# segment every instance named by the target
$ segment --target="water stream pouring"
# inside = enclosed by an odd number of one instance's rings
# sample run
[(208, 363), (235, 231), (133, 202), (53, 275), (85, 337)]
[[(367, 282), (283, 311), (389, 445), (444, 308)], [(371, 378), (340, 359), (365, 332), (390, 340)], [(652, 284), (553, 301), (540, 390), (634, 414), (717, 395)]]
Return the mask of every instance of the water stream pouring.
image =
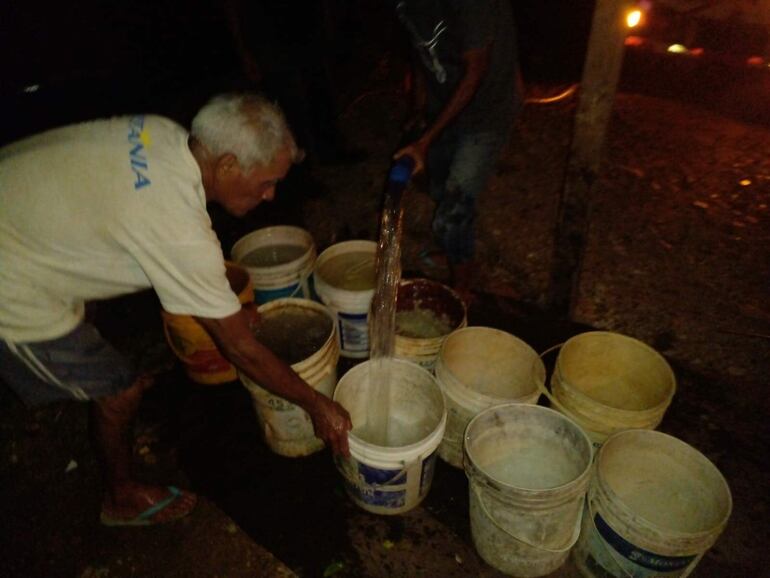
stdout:
[(403, 219), (402, 197), (414, 168), (414, 160), (407, 156), (400, 159), (394, 164), (389, 172), (385, 190), (376, 259), (376, 285), (371, 307), (370, 328), (371, 341), (370, 348), (370, 398), (369, 409), (371, 413), (368, 425), (368, 441), (377, 445), (388, 446), (388, 423), (390, 400), (390, 362), (393, 358), (395, 335), (395, 321), (396, 299), (401, 273), (401, 242)]

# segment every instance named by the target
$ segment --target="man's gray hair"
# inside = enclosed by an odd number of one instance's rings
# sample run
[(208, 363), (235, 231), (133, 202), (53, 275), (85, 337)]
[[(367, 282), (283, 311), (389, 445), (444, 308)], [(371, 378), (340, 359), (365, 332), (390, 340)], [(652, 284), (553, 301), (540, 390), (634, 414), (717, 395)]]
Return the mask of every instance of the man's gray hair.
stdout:
[(293, 162), (299, 162), (302, 157), (282, 112), (278, 106), (255, 94), (239, 93), (216, 95), (198, 111), (192, 122), (191, 135), (217, 157), (229, 153), (235, 156), (244, 170), (255, 164), (265, 166), (272, 162), (279, 151), (285, 146), (289, 147)]

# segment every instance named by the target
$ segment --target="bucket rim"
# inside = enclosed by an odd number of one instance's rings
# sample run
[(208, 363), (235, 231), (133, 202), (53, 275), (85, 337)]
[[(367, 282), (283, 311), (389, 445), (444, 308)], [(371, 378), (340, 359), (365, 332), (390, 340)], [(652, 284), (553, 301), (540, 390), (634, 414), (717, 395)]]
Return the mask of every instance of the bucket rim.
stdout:
[[(572, 419), (553, 409), (537, 405), (512, 402), (493, 406), (481, 411), (469, 421), (462, 438), (463, 465), (467, 476), (478, 482), (478, 476), (472, 476), (477, 470), (482, 476), (486, 486), (498, 493), (502, 493), (501, 489), (514, 491), (518, 494), (530, 497), (546, 497), (553, 494), (561, 494), (565, 493), (570, 496), (569, 490), (577, 491), (581, 486), (586, 486), (591, 477), (594, 460), (594, 453), (593, 444), (583, 428)], [(588, 451), (588, 457), (586, 465), (578, 476), (573, 479), (558, 486), (547, 488), (527, 488), (508, 483), (488, 474), (477, 464), (468, 448), (469, 432), (474, 424), (487, 414), (502, 409), (517, 409), (530, 412), (540, 412), (551, 415), (570, 424), (579, 435)], [(493, 481), (493, 486), (485, 482), (489, 480)]]
[[(312, 274), (314, 280), (316, 291), (321, 298), (325, 297), (336, 304), (338, 300), (347, 302), (349, 300), (356, 301), (363, 300), (367, 301), (365, 312), (368, 313), (369, 305), (368, 301), (374, 294), (375, 288), (358, 291), (339, 288), (329, 283), (319, 272), (320, 267), (331, 258), (345, 252), (347, 248), (354, 248), (358, 251), (365, 252), (371, 251), (372, 255), (376, 257), (377, 245), (375, 241), (360, 239), (353, 239), (332, 244), (321, 252), (316, 259), (313, 267)], [(334, 297), (329, 293), (335, 293)]]
[[(487, 326), (466, 326), (454, 331), (445, 337), (436, 356), (436, 378), (446, 387), (447, 385), (438, 375), (440, 371), (446, 371), (453, 381), (447, 388), (460, 391), (464, 395), (470, 394), (474, 397), (479, 398), (483, 404), (490, 406), (503, 405), (523, 399), (541, 391), (541, 386), (544, 387), (547, 373), (543, 360), (533, 347), (522, 339), (508, 332)], [(504, 336), (513, 340), (518, 344), (523, 345), (527, 351), (533, 355), (533, 366), (538, 366), (542, 371), (538, 373), (538, 381), (542, 375), (542, 383), (534, 382), (531, 390), (515, 398), (495, 396), (480, 392), (465, 385), (451, 369), (445, 364), (443, 354), (451, 339), (457, 339), (456, 335), (475, 330), (479, 330)]]
[[(401, 278), (398, 287), (399, 292), (402, 287), (407, 288), (417, 285), (422, 284), (434, 287), (448, 294), (458, 306), (462, 315), (458, 316), (459, 320), (449, 332), (438, 337), (432, 338), (417, 338), (395, 334), (395, 338), (416, 342), (435, 341), (439, 344), (454, 331), (467, 327), (467, 306), (465, 302), (453, 288), (438, 281), (422, 277)], [(395, 311), (398, 312), (398, 304)]]
[[(597, 452), (594, 466), (596, 470), (595, 476), (597, 489), (609, 495), (613, 500), (613, 505), (620, 507), (623, 512), (642, 520), (650, 528), (668, 535), (672, 539), (682, 539), (695, 540), (711, 537), (715, 540), (728, 523), (731, 516), (734, 504), (730, 487), (724, 475), (711, 460), (696, 448), (684, 441), (672, 435), (660, 431), (638, 428), (621, 431), (611, 435)], [(670, 529), (653, 522), (642, 515), (633, 511), (618, 495), (600, 475), (600, 461), (602, 454), (611, 442), (617, 443), (618, 438), (630, 435), (640, 435), (648, 437), (657, 437), (677, 446), (692, 454), (696, 459), (706, 464), (719, 481), (727, 499), (727, 505), (724, 516), (715, 524), (711, 528), (695, 532), (684, 532)]]
[(333, 315), (326, 306), (310, 299), (290, 297), (286, 297), (270, 301), (259, 306), (257, 310), (260, 314), (284, 307), (302, 307), (322, 313), (331, 321), (331, 331), (322, 345), (308, 357), (289, 365), (296, 373), (300, 373), (307, 368), (308, 365), (313, 365), (318, 358), (324, 354), (329, 347), (331, 341), (336, 343), (336, 322)]
[[(402, 446), (395, 446), (389, 447), (376, 445), (365, 441), (349, 431), (348, 437), (352, 454), (360, 449), (365, 452), (359, 455), (385, 460), (392, 460), (392, 454), (401, 453), (410, 454), (418, 450), (424, 445), (428, 446), (433, 444), (427, 444), (426, 440), (436, 438), (432, 452), (437, 448), (444, 434), (447, 420), (447, 414), (446, 401), (438, 381), (431, 372), (417, 364), (407, 360), (395, 358), (390, 358), (391, 363), (419, 370), (420, 373), (429, 377), (432, 384), (438, 392), (442, 403), (442, 415), (439, 421), (429, 434), (420, 441)], [(346, 376), (361, 373), (371, 365), (372, 360), (368, 359), (348, 370), (339, 380), (334, 389), (332, 400), (339, 403), (337, 398)], [(407, 460), (402, 460), (405, 464)], [(353, 456), (359, 459), (357, 455)]]
[(580, 333), (571, 337), (562, 344), (555, 363), (551, 379), (557, 374), (562, 375), (561, 364), (561, 352), (575, 339), (589, 335), (605, 335), (625, 339), (646, 350), (662, 361), (671, 384), (670, 390), (662, 401), (653, 407), (637, 410), (631, 410), (612, 406), (597, 400), (583, 392), (573, 384), (560, 378), (560, 382), (568, 387), (571, 393), (580, 399), (597, 405), (604, 409), (608, 409), (630, 417), (646, 413), (655, 414), (666, 411), (672, 401), (678, 386), (675, 374), (670, 364), (661, 353), (639, 339), (620, 333), (609, 331), (589, 331)]
[[(316, 250), (315, 243), (310, 232), (300, 227), (289, 225), (275, 225), (257, 229), (239, 238), (233, 245), (230, 251), (231, 259), (234, 263), (250, 272), (257, 271), (277, 276), (284, 276), (295, 271), (298, 265), (310, 261), (310, 270), (312, 270), (312, 263)], [(254, 266), (241, 264), (240, 260), (247, 252), (243, 255), (239, 255), (242, 248), (250, 241), (272, 236), (278, 234), (293, 234), (301, 237), (306, 250), (301, 256), (286, 263), (267, 266)], [(309, 267), (305, 264), (297, 274), (304, 272)]]

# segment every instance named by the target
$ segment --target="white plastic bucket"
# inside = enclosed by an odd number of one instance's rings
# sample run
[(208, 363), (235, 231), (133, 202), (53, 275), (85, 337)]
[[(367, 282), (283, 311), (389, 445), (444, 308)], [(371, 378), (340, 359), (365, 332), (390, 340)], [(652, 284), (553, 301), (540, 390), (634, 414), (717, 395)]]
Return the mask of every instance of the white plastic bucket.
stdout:
[(732, 510), (732, 500), (729, 488), (723, 476), (709, 460), (694, 448), (672, 436), (649, 430), (628, 430), (614, 435), (606, 441), (597, 455), (579, 542), (572, 555), (582, 575), (593, 578), (615, 577), (619, 578), (682, 577), (690, 575), (705, 552), (714, 544), (726, 525)]
[[(300, 407), (265, 389), (251, 380), (243, 373), (239, 371), (241, 381), (251, 394), (259, 423), (266, 443), (274, 453), (289, 457), (306, 456), (322, 449), (324, 445), (322, 441), (314, 435), (313, 425), (309, 415)], [(301, 378), (317, 391), (329, 397), (333, 394), (336, 383), (336, 367), (339, 357), (339, 350), (335, 335), (335, 328), (332, 314), (322, 305), (311, 300), (288, 298), (273, 301), (259, 307), (258, 311), (262, 314), (284, 307), (300, 307), (326, 314), (333, 322), (328, 338), (314, 354), (299, 362), (290, 366)]]
[(437, 448), (443, 435), (446, 423), (446, 412), (440, 388), (431, 374), (415, 364), (401, 360), (390, 360), (390, 427), (397, 428), (404, 445), (385, 446), (369, 443), (355, 434), (365, 429), (371, 416), (370, 403), (369, 371), (373, 361), (367, 361), (352, 368), (340, 380), (333, 397), (352, 415), (353, 431), (348, 435), (351, 457), (337, 458), (336, 463), (350, 498), (363, 509), (376, 514), (400, 514), (417, 506), (427, 494), (433, 478)]
[(462, 442), (465, 429), (470, 420), (481, 411), (492, 406), (512, 402), (531, 404), (537, 403), (545, 376), (545, 368), (538, 354), (522, 340), (506, 332), (486, 327), (467, 327), (451, 333), (443, 342), (435, 366), (436, 377), (446, 397), (448, 417), (445, 435), (439, 449), (440, 457), (457, 468), (462, 468)]
[(676, 379), (670, 366), (660, 354), (643, 342), (618, 333), (597, 331), (579, 334), (571, 338), (561, 347), (550, 382), (552, 391), (542, 390), (554, 408), (570, 417), (584, 428), (596, 445), (600, 445), (613, 433), (627, 429), (655, 429), (661, 421), (676, 391)]
[[(394, 342), (394, 357), (414, 362), (432, 372), (441, 346), (448, 334), (467, 325), (467, 312), (465, 304), (457, 293), (450, 288), (438, 282), (426, 279), (410, 279), (401, 281), (398, 289), (397, 306), (397, 331)], [(447, 333), (433, 337), (420, 337), (403, 335), (398, 333), (398, 314), (416, 310), (424, 310), (441, 319), (445, 319), (451, 329)]]
[[(310, 299), (311, 293), (308, 282), (312, 272), (316, 257), (316, 249), (311, 235), (303, 229), (291, 226), (274, 226), (253, 231), (237, 241), (232, 248), (231, 253), (232, 260), (248, 270), (254, 289), (255, 300), (257, 304), (263, 304), (276, 299), (291, 297)], [(249, 254), (259, 249), (280, 246), (301, 246), (306, 250), (297, 258), (285, 263), (267, 266), (255, 266), (241, 263)]]
[(502, 572), (523, 578), (542, 576), (554, 571), (564, 563), (579, 534), (584, 501), (590, 478), (592, 458), (592, 443), (578, 425), (556, 411), (539, 406), (513, 403), (492, 407), (478, 414), (469, 424), (464, 437), (465, 470), (469, 480), (471, 534), (477, 551), (485, 561)]
[(342, 357), (363, 359), (369, 355), (368, 317), (370, 306), (374, 293), (374, 288), (358, 291), (348, 290), (333, 286), (319, 274), (324, 264), (333, 258), (348, 253), (369, 253), (373, 263), (376, 255), (377, 244), (372, 241), (354, 240), (339, 243), (331, 246), (324, 250), (317, 259), (313, 276), (314, 282), (314, 288), (319, 298), (334, 314), (337, 327), (337, 337)]

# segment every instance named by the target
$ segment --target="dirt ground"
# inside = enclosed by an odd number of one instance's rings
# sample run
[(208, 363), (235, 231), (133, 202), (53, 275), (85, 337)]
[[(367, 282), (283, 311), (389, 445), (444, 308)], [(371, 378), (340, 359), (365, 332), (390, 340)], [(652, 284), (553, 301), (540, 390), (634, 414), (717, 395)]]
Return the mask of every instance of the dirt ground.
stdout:
[[(767, 522), (770, 479), (766, 457), (770, 404), (766, 395), (770, 317), (767, 301), (770, 274), (770, 129), (669, 98), (621, 92), (617, 99), (601, 177), (595, 188), (591, 228), (573, 323), (556, 320), (543, 311), (555, 217), (575, 102), (526, 107), (489, 188), (479, 201), (478, 303), (470, 309), (470, 322), (505, 328), (542, 350), (587, 327), (620, 332), (648, 342), (669, 359), (678, 379), (679, 390), (660, 429), (685, 440), (709, 457), (729, 480), (735, 505), (728, 528), (694, 573), (703, 577), (763, 576), (769, 564)], [(0, 389), (0, 489), (3, 527), (0, 531), (4, 576), (39, 577), (305, 576), (381, 578), (500, 576), (475, 554), (467, 523), (467, 483), (462, 473), (440, 463), (427, 502), (405, 516), (384, 519), (356, 509), (343, 494), (328, 452), (300, 460), (277, 459), (262, 444), (246, 392), (235, 383), (211, 389), (191, 386), (177, 367), (165, 370), (142, 411), (137, 429), (136, 460), (143, 477), (194, 488), (206, 499), (190, 518), (165, 528), (114, 530), (98, 526), (99, 486), (96, 465), (88, 445), (85, 408), (69, 403), (27, 412), (4, 387)], [(368, 149), (368, 160), (349, 167), (314, 167), (312, 173), (328, 187), (328, 193), (310, 198), (287, 188), (280, 200), (240, 223), (213, 215), (225, 250), (244, 233), (262, 224), (299, 223), (312, 233), (319, 248), (350, 238), (376, 239), (379, 197), (404, 110), (403, 100), (392, 84), (375, 82), (342, 113), (342, 125), (351, 141)], [(152, 296), (145, 295), (104, 306), (102, 325), (115, 341), (153, 367), (169, 362)], [(444, 279), (446, 271), (427, 269), (417, 255), (427, 242), (432, 206), (418, 181), (407, 201), (403, 270)], [(576, 576), (570, 562), (553, 577)]]

